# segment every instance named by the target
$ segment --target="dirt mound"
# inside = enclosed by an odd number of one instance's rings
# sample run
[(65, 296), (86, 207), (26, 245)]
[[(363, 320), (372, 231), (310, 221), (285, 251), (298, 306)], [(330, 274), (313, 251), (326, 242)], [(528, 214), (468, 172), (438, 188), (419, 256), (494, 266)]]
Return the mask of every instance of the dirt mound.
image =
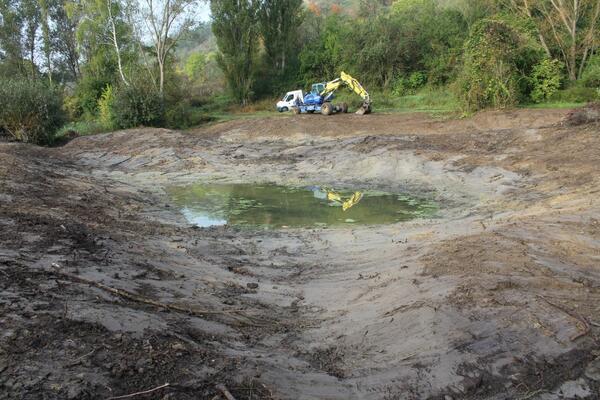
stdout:
[(596, 123), (600, 122), (600, 103), (593, 103), (585, 107), (577, 109), (572, 111), (565, 117), (564, 124), (568, 126), (576, 126), (591, 123)]

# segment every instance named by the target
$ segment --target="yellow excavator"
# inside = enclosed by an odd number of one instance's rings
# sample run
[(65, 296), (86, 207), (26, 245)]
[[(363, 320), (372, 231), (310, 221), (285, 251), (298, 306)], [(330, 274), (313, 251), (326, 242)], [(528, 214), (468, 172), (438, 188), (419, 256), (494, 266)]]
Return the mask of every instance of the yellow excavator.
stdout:
[(369, 93), (366, 91), (359, 81), (342, 71), (340, 77), (329, 82), (313, 84), (311, 91), (297, 100), (293, 110), (295, 114), (320, 112), (324, 115), (330, 115), (336, 112), (340, 112), (344, 113), (348, 112), (348, 106), (345, 102), (339, 105), (333, 105), (332, 101), (336, 90), (342, 86), (346, 86), (361, 97), (363, 101), (362, 105), (356, 113), (360, 115), (369, 114), (371, 111), (371, 101)]

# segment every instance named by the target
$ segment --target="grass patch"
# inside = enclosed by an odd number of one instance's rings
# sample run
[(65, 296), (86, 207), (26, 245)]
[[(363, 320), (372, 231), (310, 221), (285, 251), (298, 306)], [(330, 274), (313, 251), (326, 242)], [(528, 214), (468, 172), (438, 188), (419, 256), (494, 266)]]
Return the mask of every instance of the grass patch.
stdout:
[(519, 108), (530, 109), (565, 109), (582, 107), (589, 103), (585, 102), (578, 102), (556, 101), (547, 101), (549, 102), (539, 103), (526, 104), (519, 106)]
[(104, 125), (97, 121), (77, 121), (68, 123), (61, 128), (57, 133), (56, 137), (64, 137), (72, 132), (76, 132), (80, 136), (84, 136), (96, 134), (103, 133), (110, 131), (110, 129), (107, 129)]
[[(456, 113), (460, 111), (460, 105), (457, 99), (451, 90), (445, 87), (426, 87), (417, 91), (413, 94), (398, 96), (388, 91), (372, 92), (371, 96), (374, 113), (402, 113), (421, 112), (430, 114), (432, 116), (438, 116), (452, 113)], [(344, 102), (348, 103), (351, 112), (359, 108), (362, 103), (362, 99), (355, 94), (346, 90), (340, 90), (336, 95), (335, 103), (339, 103)]]

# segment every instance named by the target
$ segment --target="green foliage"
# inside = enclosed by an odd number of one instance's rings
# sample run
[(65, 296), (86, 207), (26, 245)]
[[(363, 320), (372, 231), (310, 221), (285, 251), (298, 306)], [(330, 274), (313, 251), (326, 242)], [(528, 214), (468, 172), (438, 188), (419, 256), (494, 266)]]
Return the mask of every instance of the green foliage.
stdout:
[(298, 44), (297, 33), (303, 17), (302, 8), (303, 0), (262, 0), (258, 12), (258, 22), (263, 40), (268, 67), (279, 78), (283, 77), (284, 75), (294, 63), (296, 54), (295, 55), (294, 50)]
[(582, 75), (581, 81), (582, 85), (588, 88), (600, 88), (600, 54), (595, 54), (589, 61)]
[(220, 52), (217, 59), (223, 71), (232, 94), (240, 104), (245, 105), (252, 96), (252, 88), (259, 43), (257, 39), (258, 30), (257, 17), (259, 2), (255, 0), (211, 0), (211, 12), (213, 20), (212, 28), (215, 35)]
[(153, 86), (146, 83), (139, 83), (127, 86), (123, 85), (114, 90), (114, 98), (110, 103), (110, 119), (114, 128), (123, 129), (140, 126), (163, 126), (165, 118), (163, 101), (157, 89)]
[(111, 85), (107, 85), (98, 101), (99, 122), (104, 126), (108, 128), (112, 128), (114, 124), (112, 114), (113, 105), (115, 98), (113, 87)]
[(408, 77), (400, 76), (395, 80), (392, 89), (392, 93), (397, 96), (401, 96), (409, 94), (414, 94), (416, 90), (424, 86), (427, 82), (427, 76), (422, 72), (418, 71), (410, 74)]
[(97, 111), (98, 101), (106, 87), (113, 84), (117, 79), (117, 67), (113, 55), (106, 49), (95, 54), (93, 58), (88, 61), (83, 70), (83, 74), (76, 87), (74, 93), (74, 97), (69, 107), (75, 118), (85, 117), (89, 119), (97, 115)]
[(584, 103), (596, 101), (600, 98), (597, 89), (593, 88), (584, 87), (580, 85), (572, 85), (572, 86), (562, 90), (557, 91), (549, 100), (552, 102), (561, 103)]
[(545, 59), (534, 66), (531, 76), (531, 82), (533, 89), (530, 95), (532, 100), (536, 103), (540, 103), (547, 100), (555, 93), (559, 90), (563, 76), (562, 71), (564, 66), (559, 60), (553, 60)]
[[(332, 79), (338, 75), (345, 66), (344, 62), (346, 58), (346, 54), (349, 50), (345, 43), (348, 43), (351, 31), (345, 17), (334, 14), (325, 18), (321, 27), (315, 24), (322, 21), (309, 21), (314, 24), (313, 28), (318, 31), (318, 36), (306, 43), (300, 55), (300, 74), (305, 84), (310, 84), (316, 82), (320, 82)], [(312, 15), (311, 19), (317, 19), (318, 17)]]
[(203, 80), (204, 76), (203, 74), (205, 70), (207, 63), (207, 58), (205, 54), (201, 52), (193, 52), (187, 59), (184, 66), (184, 71), (189, 80), (193, 82), (199, 82)]
[(305, 21), (307, 34), (304, 47), (300, 55), (300, 74), (306, 84), (333, 76), (343, 69), (357, 76), (359, 80), (367, 86), (381, 88), (395, 87), (396, 92), (401, 84), (398, 80), (398, 76), (407, 76), (414, 72), (421, 72), (427, 75), (427, 80), (434, 84), (445, 84), (454, 77), (462, 44), (466, 36), (467, 26), (462, 14), (454, 9), (442, 6), (435, 0), (404, 0), (395, 2), (390, 10), (383, 7), (375, 7), (381, 11), (375, 14), (369, 13), (369, 18), (357, 19), (344, 15), (333, 14), (322, 18), (310, 14)]
[(525, 90), (522, 85), (521, 78), (531, 66), (536, 57), (531, 57), (540, 53), (530, 48), (527, 38), (523, 36), (521, 32), (506, 22), (498, 19), (485, 19), (477, 22), (472, 28), (464, 50), (464, 65), (456, 85), (463, 107), (467, 111), (475, 111), (485, 108), (502, 108), (516, 105), (523, 96)]
[(64, 121), (64, 113), (62, 109), (62, 102), (61, 95), (58, 91), (49, 88), (43, 83), (39, 81), (32, 81), (5, 79), (0, 79), (0, 129), (5, 131), (16, 140), (30, 143), (43, 144), (51, 144), (55, 134)]
[(69, 137), (72, 132), (74, 132), (79, 136), (83, 136), (97, 134), (106, 132), (111, 130), (105, 126), (97, 121), (76, 121), (74, 122), (70, 122), (66, 124), (58, 130), (55, 137), (55, 141), (61, 141), (61, 138)]

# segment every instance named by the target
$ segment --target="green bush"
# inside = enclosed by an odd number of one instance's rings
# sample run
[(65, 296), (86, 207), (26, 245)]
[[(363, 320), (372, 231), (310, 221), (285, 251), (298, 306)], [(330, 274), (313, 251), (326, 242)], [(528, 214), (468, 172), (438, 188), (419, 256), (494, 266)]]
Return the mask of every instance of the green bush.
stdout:
[(581, 80), (582, 85), (588, 88), (600, 88), (600, 54), (595, 54), (589, 61), (582, 75)]
[(62, 108), (62, 96), (58, 91), (50, 88), (40, 81), (8, 80), (1, 79), (0, 84), (0, 129), (6, 132), (16, 140), (26, 142), (40, 144), (51, 144), (57, 131), (61, 127), (65, 119), (64, 112)]
[(531, 78), (532, 90), (530, 96), (533, 101), (537, 103), (540, 103), (547, 100), (560, 89), (562, 78), (562, 74), (563, 64), (557, 60), (545, 59), (533, 67)]
[(549, 100), (553, 102), (562, 103), (585, 103), (590, 102), (597, 101), (599, 97), (596, 89), (584, 87), (579, 85), (575, 85), (565, 89), (557, 91)]
[(475, 23), (465, 44), (464, 55), (464, 66), (456, 84), (458, 95), (465, 110), (470, 112), (490, 107), (495, 108), (503, 108), (515, 105), (524, 97), (524, 90), (521, 78), (537, 61), (537, 49), (532, 48), (526, 37), (516, 28), (504, 21), (493, 19), (484, 19)]
[(110, 118), (113, 128), (120, 129), (125, 129), (138, 126), (163, 126), (165, 117), (163, 100), (157, 90), (152, 86), (148, 84), (132, 84), (128, 86), (121, 86), (114, 90), (113, 98), (109, 105), (110, 114)]
[(107, 85), (103, 92), (98, 101), (98, 116), (100, 124), (108, 129), (113, 128), (115, 124), (113, 120), (113, 115), (112, 110), (115, 99), (114, 91), (112, 85)]
[(392, 93), (396, 96), (402, 96), (416, 93), (417, 90), (421, 88), (425, 85), (427, 81), (427, 77), (424, 73), (420, 72), (413, 72), (407, 77), (401, 76), (397, 77), (392, 86)]
[(177, 103), (168, 106), (165, 113), (165, 124), (168, 128), (177, 129), (183, 129), (188, 128), (194, 124), (193, 119), (191, 107), (186, 101), (181, 101)]
[(78, 83), (75, 89), (73, 99), (69, 99), (69, 112), (72, 118), (79, 118), (81, 117), (92, 118), (96, 116), (97, 112), (98, 101), (106, 87), (111, 84), (109, 80), (100, 78), (90, 75), (84, 75)]

